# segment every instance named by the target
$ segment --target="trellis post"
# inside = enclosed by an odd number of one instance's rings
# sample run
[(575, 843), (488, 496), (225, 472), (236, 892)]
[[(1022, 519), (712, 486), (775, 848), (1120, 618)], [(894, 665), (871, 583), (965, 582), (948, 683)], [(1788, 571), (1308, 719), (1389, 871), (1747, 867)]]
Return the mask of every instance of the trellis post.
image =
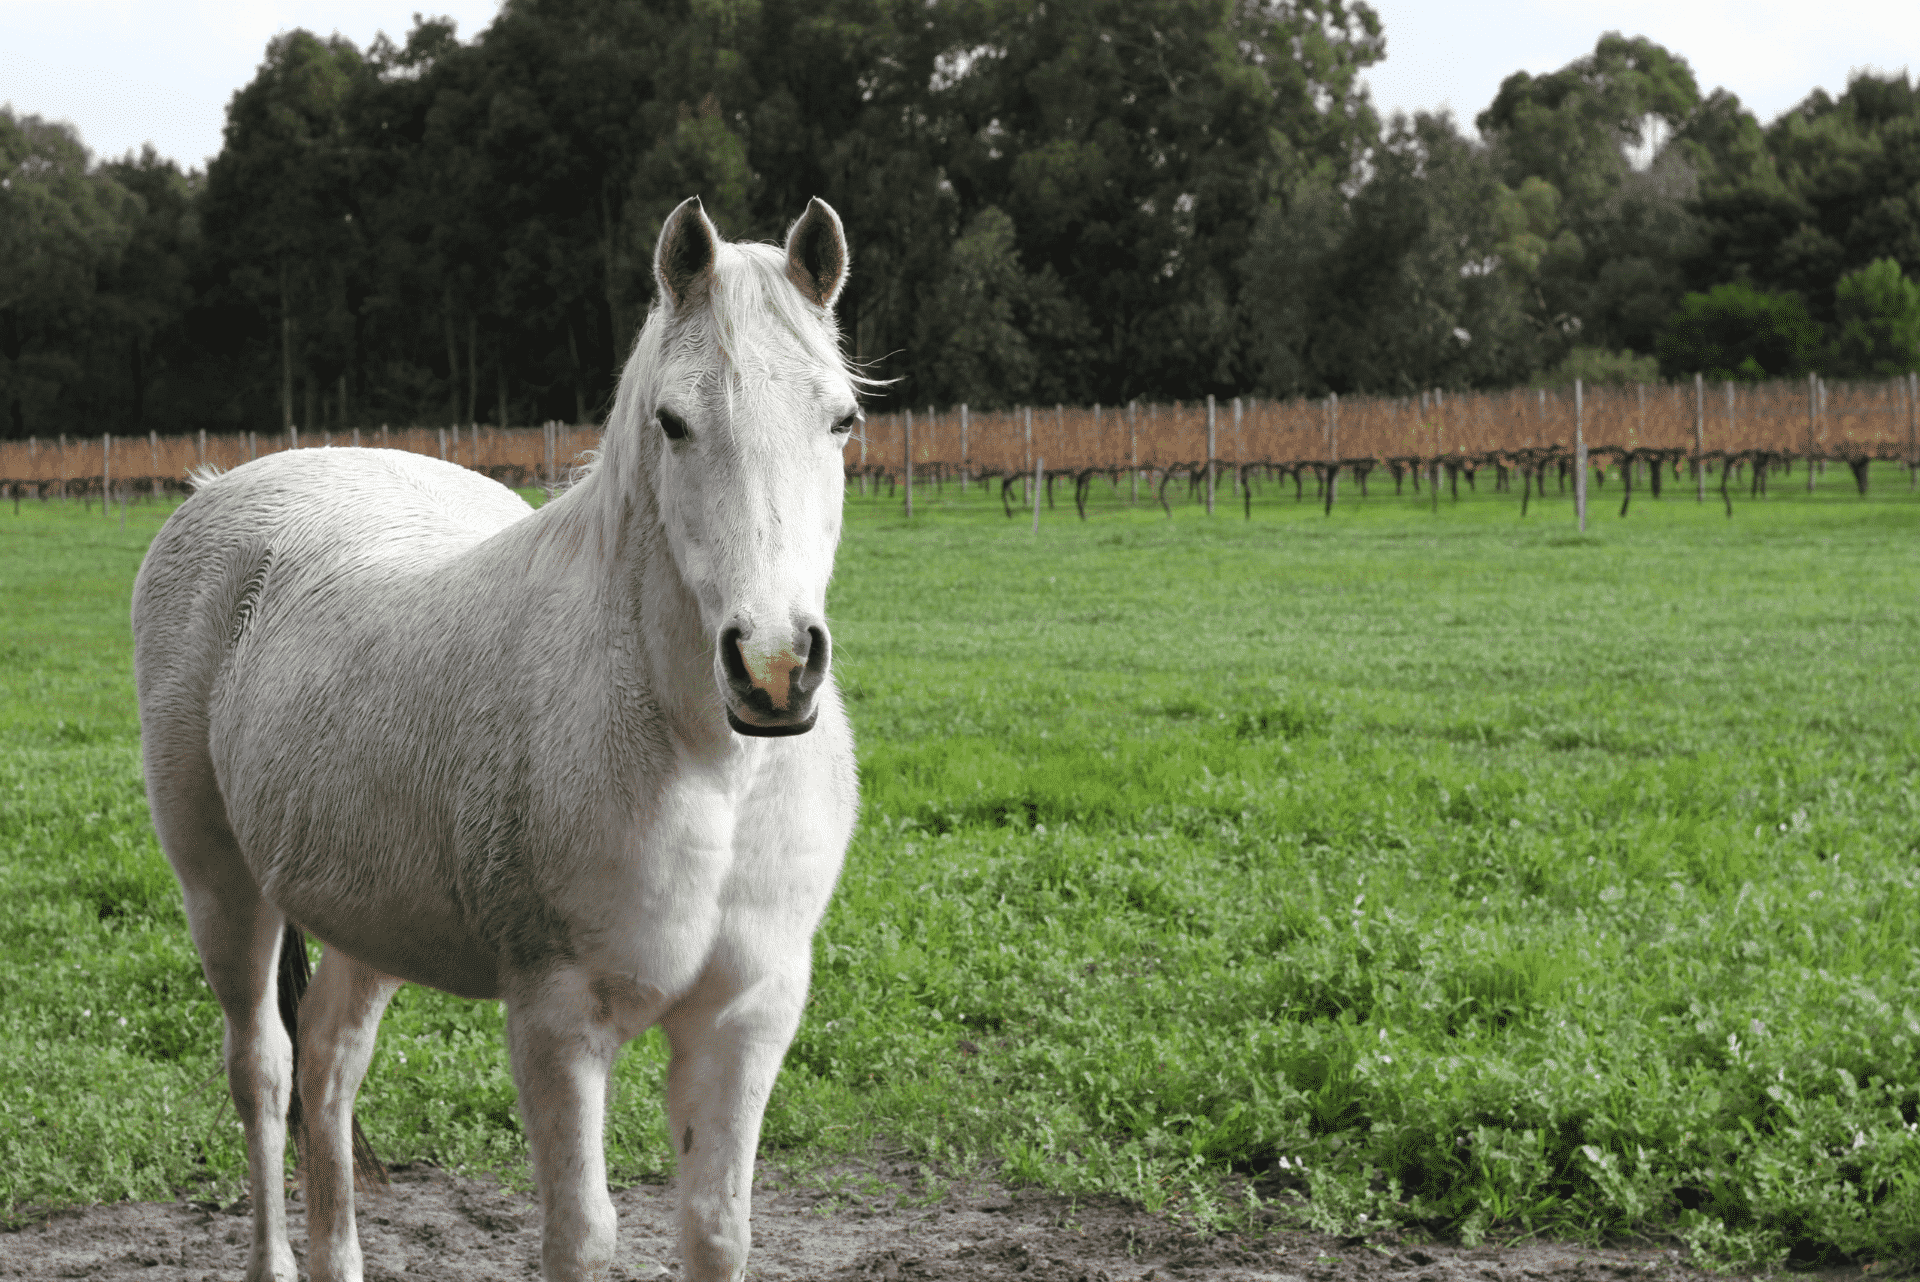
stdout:
[(906, 518), (911, 519), (913, 511), (913, 414), (910, 408), (904, 412), (903, 439), (903, 450), (905, 457), (904, 475), (905, 479), (905, 497), (904, 510)]
[(1586, 529), (1587, 503), (1587, 453), (1583, 431), (1583, 382), (1577, 376), (1574, 383), (1575, 399), (1575, 501), (1579, 529), (1583, 534)]
[[(1735, 384), (1730, 378), (1724, 382), (1727, 419), (1727, 439), (1730, 447), (1737, 443), (1736, 423)], [(1723, 472), (1730, 460), (1723, 458)]]
[(1139, 473), (1139, 466), (1137, 432), (1137, 400), (1130, 400), (1128, 407), (1128, 420), (1130, 444), (1130, 505), (1137, 505)]
[(1916, 488), (1916, 473), (1920, 468), (1920, 373), (1909, 372), (1907, 383), (1907, 403), (1909, 426), (1908, 447), (1910, 490)]
[(1233, 415), (1233, 426), (1235, 438), (1235, 470), (1229, 493), (1237, 493), (1241, 482), (1240, 472), (1244, 459), (1244, 453), (1242, 419), (1242, 400), (1237, 395), (1232, 401)]
[(963, 402), (959, 408), (961, 489), (963, 495), (967, 494), (969, 483), (969, 406)]
[(1207, 398), (1206, 439), (1207, 459), (1205, 473), (1205, 503), (1206, 513), (1210, 516), (1214, 514), (1215, 502), (1215, 485), (1214, 458), (1216, 451), (1216, 407), (1214, 395), (1210, 393)]
[(1703, 374), (1697, 372), (1695, 378), (1695, 467), (1697, 487), (1697, 502), (1704, 502), (1705, 485), (1704, 456), (1704, 391)]
[(1816, 446), (1817, 374), (1810, 373), (1808, 380), (1808, 427), (1806, 457), (1806, 489), (1809, 494), (1815, 491), (1815, 471), (1814, 458)]
[(1339, 402), (1337, 393), (1330, 393), (1328, 400), (1328, 418), (1327, 437), (1329, 468), (1327, 477), (1325, 514), (1329, 515), (1336, 499), (1339, 470), (1338, 435)]

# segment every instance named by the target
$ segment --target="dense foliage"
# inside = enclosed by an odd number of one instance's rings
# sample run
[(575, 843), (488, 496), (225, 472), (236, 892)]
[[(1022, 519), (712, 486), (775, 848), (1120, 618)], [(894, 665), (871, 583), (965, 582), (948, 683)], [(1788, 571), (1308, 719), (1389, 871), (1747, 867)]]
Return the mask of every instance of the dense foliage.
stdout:
[(774, 238), (814, 194), (843, 212), (858, 261), (841, 316), (851, 347), (909, 403), (1009, 403), (1509, 386), (1590, 360), (1635, 370), (1657, 351), (1662, 373), (1886, 375), (1915, 367), (1920, 308), (1920, 97), (1907, 77), (1859, 76), (1837, 100), (1820, 91), (1764, 129), (1728, 92), (1703, 93), (1684, 59), (1644, 39), (1611, 34), (1560, 72), (1510, 76), (1470, 137), (1445, 115), (1378, 121), (1358, 78), (1387, 48), (1379, 18), (1363, 0), (934, 0), (509, 0), (491, 26), (464, 43), (447, 20), (420, 19), (401, 44), (283, 33), (230, 105), (223, 149), (203, 174), (147, 153), (96, 163), (69, 127), (0, 108), (0, 378), (4, 434), (586, 419), (603, 409), (625, 350), (651, 301), (650, 248), (665, 212), (691, 192), (734, 238)]

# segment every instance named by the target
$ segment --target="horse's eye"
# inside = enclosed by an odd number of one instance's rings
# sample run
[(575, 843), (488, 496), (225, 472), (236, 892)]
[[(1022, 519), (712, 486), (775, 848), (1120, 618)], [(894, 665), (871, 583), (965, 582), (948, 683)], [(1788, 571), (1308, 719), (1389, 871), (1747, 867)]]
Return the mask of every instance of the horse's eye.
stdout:
[(688, 427), (684, 420), (663, 406), (656, 411), (657, 422), (668, 439), (677, 441), (685, 439), (688, 434)]
[(848, 414), (833, 424), (832, 431), (837, 434), (845, 435), (850, 433), (860, 419), (857, 411)]

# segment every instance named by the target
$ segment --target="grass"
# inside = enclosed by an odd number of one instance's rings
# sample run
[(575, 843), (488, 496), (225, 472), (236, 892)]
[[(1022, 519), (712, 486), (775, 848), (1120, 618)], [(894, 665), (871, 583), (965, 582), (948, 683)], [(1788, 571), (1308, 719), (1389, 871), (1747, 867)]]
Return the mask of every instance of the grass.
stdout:
[[(1064, 494), (1037, 538), (992, 497), (921, 491), (911, 526), (892, 500), (853, 498), (832, 605), (837, 661), (860, 737), (865, 809), (840, 890), (816, 944), (815, 996), (767, 1115), (768, 1155), (793, 1164), (888, 1149), (955, 1173), (992, 1165), (1009, 1182), (1121, 1194), (1207, 1222), (1227, 1223), (1237, 1175), (1304, 1196), (1310, 1222), (1344, 1233), (1387, 1224), (1474, 1242), (1528, 1235), (1674, 1235), (1720, 1263), (1910, 1258), (1920, 1247), (1920, 620), (1919, 503), (1889, 467), (1863, 502), (1838, 470), (1810, 497), (1794, 482), (1734, 509), (1639, 494), (1623, 522), (1600, 490), (1585, 537), (1556, 496), (1523, 521), (1511, 496), (1350, 501), (1327, 515), (1273, 487), (1247, 520), (1176, 504), (1173, 518), (1104, 493), (1084, 525)], [(195, 1181), (238, 1187), (239, 1137), (215, 1073), (219, 1032), (141, 796), (125, 608), (134, 568), (165, 510), (130, 508), (125, 533), (97, 512), (33, 504), (0, 519), (0, 867), (16, 905), (0, 925), (0, 1207), (162, 1195)], [(395, 1003), (361, 1101), (383, 1154), (513, 1172), (522, 1154), (496, 1007), (409, 988)], [(665, 1051), (652, 1034), (622, 1057), (608, 1143), (618, 1179), (656, 1179), (671, 1168), (658, 1100)]]

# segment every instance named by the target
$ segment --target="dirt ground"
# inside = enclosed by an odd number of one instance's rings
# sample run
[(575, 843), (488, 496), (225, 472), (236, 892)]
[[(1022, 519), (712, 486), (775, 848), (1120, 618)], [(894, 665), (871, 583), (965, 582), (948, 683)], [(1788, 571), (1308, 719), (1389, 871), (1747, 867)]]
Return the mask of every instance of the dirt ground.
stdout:
[[(1166, 1219), (1118, 1202), (1087, 1203), (974, 1183), (908, 1205), (885, 1180), (781, 1182), (776, 1174), (755, 1191), (752, 1279), (895, 1280), (1019, 1279), (1023, 1282), (1134, 1282), (1212, 1278), (1225, 1282), (1594, 1282), (1690, 1282), (1710, 1276), (1687, 1266), (1675, 1251), (1650, 1247), (1594, 1248), (1542, 1242), (1476, 1249), (1353, 1242), (1302, 1232), (1199, 1238)], [(390, 1190), (360, 1198), (367, 1282), (429, 1278), (460, 1282), (519, 1282), (537, 1277), (540, 1216), (532, 1196), (423, 1164), (395, 1169)], [(62, 1211), (0, 1238), (0, 1278), (85, 1278), (113, 1282), (241, 1282), (248, 1236), (248, 1207), (181, 1201), (170, 1203), (125, 1203)], [(620, 1246), (612, 1282), (678, 1276), (670, 1189), (643, 1185), (616, 1193)], [(304, 1204), (290, 1201), (292, 1243), (304, 1266), (306, 1233)], [(1862, 1274), (1851, 1269), (1826, 1271), (1829, 1280)]]

